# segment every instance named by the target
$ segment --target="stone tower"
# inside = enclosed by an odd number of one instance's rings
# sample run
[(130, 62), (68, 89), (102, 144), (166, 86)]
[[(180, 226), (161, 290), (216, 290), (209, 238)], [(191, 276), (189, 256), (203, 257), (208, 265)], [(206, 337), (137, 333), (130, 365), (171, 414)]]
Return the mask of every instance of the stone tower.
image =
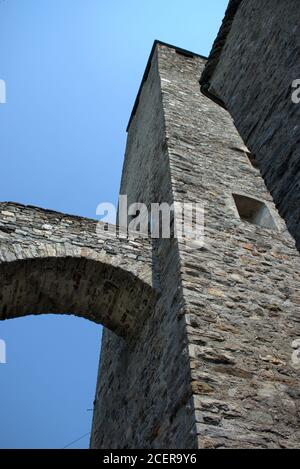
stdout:
[(299, 446), (299, 421), (296, 416), (299, 393), (299, 372), (292, 367), (292, 342), (300, 336), (299, 258), (293, 242), (277, 212), (258, 171), (250, 161), (245, 147), (226, 111), (202, 95), (199, 88), (199, 79), (206, 62), (204, 58), (157, 42), (153, 48), (129, 124), (127, 146), (120, 193), (127, 194), (130, 202), (165, 202), (184, 201), (205, 203), (205, 246), (160, 238), (153, 245), (153, 273), (157, 285), (158, 299), (155, 308), (146, 315), (142, 329), (132, 343), (127, 343), (107, 330), (104, 334), (98, 384), (96, 393), (92, 447), (151, 447), (155, 448), (238, 447), (262, 447)]
[(226, 111), (201, 93), (198, 80), (206, 64), (205, 58), (184, 50), (155, 41), (128, 127), (128, 139), (120, 193), (128, 195), (128, 203), (201, 202), (205, 207), (205, 243), (182, 239), (129, 239), (123, 234), (115, 238), (109, 231), (97, 236), (94, 221), (10, 203), (0, 204), (1, 319), (10, 318), (35, 312), (72, 312), (105, 325), (94, 408), (91, 448), (274, 448), (299, 446), (299, 364), (297, 348), (300, 343), (299, 313), (300, 303), (299, 256), (258, 170)]

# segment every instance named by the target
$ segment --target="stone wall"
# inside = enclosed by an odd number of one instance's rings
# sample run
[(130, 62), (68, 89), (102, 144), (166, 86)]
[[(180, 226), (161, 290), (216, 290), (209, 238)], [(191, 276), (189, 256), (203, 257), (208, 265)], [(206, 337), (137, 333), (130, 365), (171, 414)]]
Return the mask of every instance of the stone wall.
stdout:
[[(143, 84), (135, 114), (130, 123), (121, 189), (121, 193), (128, 193), (130, 201), (152, 202), (205, 202), (206, 238), (204, 247), (198, 241), (158, 240), (153, 244), (153, 270), (160, 296), (157, 305), (149, 314), (135, 343), (125, 342), (107, 331), (104, 336), (96, 396), (91, 446), (109, 448), (141, 447), (146, 448), (260, 448), (297, 447), (299, 443), (299, 375), (292, 358), (294, 341), (300, 337), (299, 319), (300, 291), (298, 254), (259, 173), (252, 165), (229, 114), (200, 93), (198, 79), (205, 65), (204, 58), (179, 54), (175, 48), (158, 43), (152, 56), (149, 74)], [(275, 226), (270, 229), (241, 220), (232, 194), (260, 201), (269, 211)]]
[[(152, 248), (148, 240), (133, 236), (129, 238), (123, 234), (116, 236), (112, 230), (97, 230), (97, 221), (13, 203), (0, 203), (0, 320), (13, 318), (30, 314), (55, 313), (75, 314), (104, 325), (118, 334), (126, 336), (136, 332), (144, 310), (152, 306), (151, 302), (155, 300), (155, 293), (152, 287)], [(100, 222), (98, 227), (105, 228)]]
[[(186, 329), (183, 314), (183, 300), (180, 276), (180, 270), (178, 245), (175, 239), (160, 239), (153, 243), (153, 276), (159, 295), (159, 300), (144, 322), (140, 335), (131, 343), (122, 340), (108, 331), (104, 332), (95, 404), (91, 448), (195, 448), (197, 444), (190, 375)], [(173, 199), (161, 90), (158, 56), (156, 46), (150, 59), (151, 65), (148, 75), (144, 82), (139, 99), (139, 104), (129, 126), (128, 138), (120, 193), (128, 195), (128, 203), (142, 202), (148, 205), (152, 202), (167, 202), (172, 203)]]
[[(206, 62), (197, 58), (189, 59), (162, 47), (160, 72), (174, 200), (202, 201), (205, 205), (205, 248), (187, 242), (179, 245), (183, 294), (185, 303), (190, 362), (199, 447), (241, 447), (246, 448), (299, 447), (299, 371), (292, 366), (293, 341), (300, 337), (299, 321), (300, 317), (300, 262), (293, 241), (278, 213), (259, 173), (251, 164), (241, 140), (228, 113), (200, 93), (197, 81)], [(271, 230), (243, 221), (238, 216), (232, 194), (239, 194), (262, 201), (269, 210), (278, 229)]]
[(262, 2), (258, 0), (231, 0), (229, 9), (201, 80), (202, 86), (210, 91), (211, 97), (223, 102), (234, 119), (235, 125), (255, 158), (268, 188), (272, 195), (282, 217), (286, 220), (288, 228), (296, 240), (298, 249), (300, 249), (300, 188), (299, 184), (300, 174), (300, 104), (292, 103), (293, 81), (300, 78), (300, 4), (298, 0), (267, 0)]

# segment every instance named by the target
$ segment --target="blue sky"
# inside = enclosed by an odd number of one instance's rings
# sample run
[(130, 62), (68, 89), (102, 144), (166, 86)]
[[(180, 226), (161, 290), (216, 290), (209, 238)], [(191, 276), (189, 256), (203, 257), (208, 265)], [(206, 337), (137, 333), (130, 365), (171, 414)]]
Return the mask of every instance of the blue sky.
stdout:
[[(185, 0), (126, 0), (2, 0), (0, 4), (0, 79), (5, 80), (7, 89), (7, 103), (0, 106), (1, 201), (10, 200), (94, 218), (98, 203), (117, 201), (126, 138), (126, 125), (154, 39), (158, 39), (207, 56), (227, 7), (227, 0)], [(90, 430), (95, 387), (101, 338), (101, 327), (82, 319), (57, 314), (22, 318), (0, 323), (0, 338), (7, 342), (7, 365), (0, 364), (0, 448), (62, 448)], [(70, 447), (87, 448), (89, 439), (85, 437)]]

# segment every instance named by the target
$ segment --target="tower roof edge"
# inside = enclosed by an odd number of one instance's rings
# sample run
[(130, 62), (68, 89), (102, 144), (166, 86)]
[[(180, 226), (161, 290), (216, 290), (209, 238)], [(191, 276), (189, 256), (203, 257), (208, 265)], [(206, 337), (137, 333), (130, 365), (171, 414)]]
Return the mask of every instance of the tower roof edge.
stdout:
[(156, 39), (153, 43), (149, 57), (147, 63), (141, 82), (136, 98), (134, 104), (129, 120), (126, 130), (128, 132), (129, 128), (138, 106), (139, 100), (143, 85), (148, 75), (149, 70), (151, 65), (152, 58), (156, 49), (158, 45), (161, 45), (171, 49), (174, 49), (179, 52), (188, 56), (192, 56), (199, 57), (206, 60), (208, 59), (208, 57), (188, 50)]

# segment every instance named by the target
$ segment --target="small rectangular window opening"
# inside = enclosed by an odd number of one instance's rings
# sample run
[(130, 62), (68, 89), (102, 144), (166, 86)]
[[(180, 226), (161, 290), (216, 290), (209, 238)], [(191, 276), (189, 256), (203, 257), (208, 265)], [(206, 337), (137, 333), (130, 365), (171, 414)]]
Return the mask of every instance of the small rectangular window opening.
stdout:
[(277, 230), (277, 227), (271, 214), (270, 211), (264, 202), (242, 195), (232, 194), (234, 199), (237, 210), (239, 215), (242, 220), (255, 225), (274, 230)]

